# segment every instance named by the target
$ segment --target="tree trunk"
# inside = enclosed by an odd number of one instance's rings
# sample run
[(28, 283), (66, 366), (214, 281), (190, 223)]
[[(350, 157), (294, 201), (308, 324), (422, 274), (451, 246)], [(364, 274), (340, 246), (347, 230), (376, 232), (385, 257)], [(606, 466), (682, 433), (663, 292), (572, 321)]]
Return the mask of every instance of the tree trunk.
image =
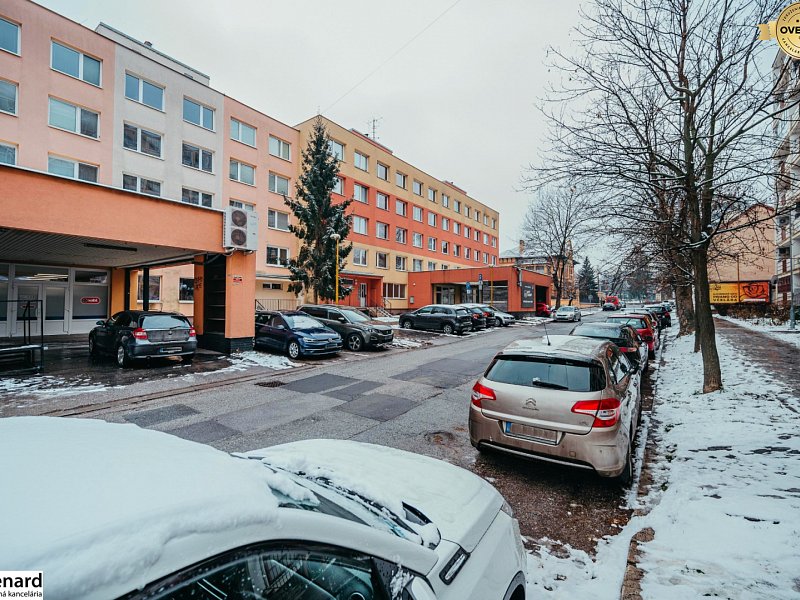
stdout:
[(707, 247), (705, 245), (695, 249), (692, 253), (692, 259), (695, 277), (695, 294), (697, 302), (695, 308), (696, 330), (696, 346), (699, 341), (702, 354), (704, 375), (703, 382), (703, 394), (722, 389), (722, 382), (720, 362), (715, 340), (715, 329), (710, 302), (710, 294), (708, 278)]
[(679, 324), (679, 331), (678, 336), (690, 335), (695, 332), (695, 314), (693, 302), (693, 297), (692, 286), (686, 285), (680, 285), (675, 287), (676, 308)]

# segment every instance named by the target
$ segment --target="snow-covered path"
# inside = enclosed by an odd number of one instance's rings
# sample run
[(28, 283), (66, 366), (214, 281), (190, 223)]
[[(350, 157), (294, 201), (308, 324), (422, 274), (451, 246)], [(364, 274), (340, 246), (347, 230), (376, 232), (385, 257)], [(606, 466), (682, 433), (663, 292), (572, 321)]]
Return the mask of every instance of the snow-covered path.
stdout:
[(571, 597), (618, 598), (631, 537), (646, 526), (655, 529), (655, 540), (641, 545), (642, 554), (639, 565), (645, 572), (641, 585), (643, 599), (699, 598), (706, 596), (738, 599), (753, 598), (800, 598), (800, 435), (800, 401), (762, 370), (745, 360), (729, 342), (718, 337), (725, 391), (701, 395), (702, 371), (700, 357), (692, 352), (693, 338), (672, 340), (661, 371), (655, 410), (654, 434), (659, 451), (654, 468), (656, 482), (649, 495), (638, 501), (647, 514), (634, 517), (619, 534), (600, 543), (595, 559), (576, 551), (567, 558), (558, 558), (546, 552), (531, 558), (530, 593), (536, 597), (566, 598)]

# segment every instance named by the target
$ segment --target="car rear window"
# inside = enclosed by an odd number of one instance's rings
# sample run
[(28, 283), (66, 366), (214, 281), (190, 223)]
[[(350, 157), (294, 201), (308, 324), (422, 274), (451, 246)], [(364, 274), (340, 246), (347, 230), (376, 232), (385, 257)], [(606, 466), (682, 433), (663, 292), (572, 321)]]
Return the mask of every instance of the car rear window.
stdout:
[(615, 323), (619, 323), (623, 324), (630, 325), (637, 329), (644, 329), (649, 328), (647, 324), (644, 320), (637, 318), (632, 318), (610, 318), (609, 321), (613, 320)]
[(188, 328), (191, 326), (187, 319), (184, 317), (173, 315), (147, 315), (142, 318), (140, 327), (144, 329), (167, 329)]
[(573, 332), (573, 335), (577, 335), (589, 337), (608, 338), (616, 336), (620, 336), (620, 328), (616, 327), (598, 327), (590, 325), (585, 325), (577, 327)]
[(542, 387), (580, 392), (602, 391), (606, 386), (604, 369), (598, 364), (555, 357), (537, 357), (509, 355), (497, 357), (488, 368), (484, 377), (489, 380), (501, 383), (531, 387)]
[(456, 309), (456, 314), (459, 316), (469, 316), (469, 314), (468, 310), (464, 308), (459, 308), (461, 309)]

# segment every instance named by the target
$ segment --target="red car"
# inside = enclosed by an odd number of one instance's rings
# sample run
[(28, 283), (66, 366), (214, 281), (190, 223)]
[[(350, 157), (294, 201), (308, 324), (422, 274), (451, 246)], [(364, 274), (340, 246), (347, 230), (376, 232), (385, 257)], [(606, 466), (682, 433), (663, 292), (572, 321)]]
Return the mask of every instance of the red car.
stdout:
[(608, 303), (614, 304), (617, 310), (621, 309), (621, 304), (619, 298), (616, 296), (608, 295), (610, 296), (606, 296), (605, 302)]
[(549, 317), (551, 313), (550, 308), (546, 303), (536, 303), (535, 308), (535, 315), (541, 317)]
[(605, 321), (614, 323), (631, 325), (647, 344), (649, 358), (655, 358), (655, 353), (657, 340), (657, 336), (654, 324), (651, 319), (650, 315), (639, 313), (627, 313), (620, 315), (609, 316)]

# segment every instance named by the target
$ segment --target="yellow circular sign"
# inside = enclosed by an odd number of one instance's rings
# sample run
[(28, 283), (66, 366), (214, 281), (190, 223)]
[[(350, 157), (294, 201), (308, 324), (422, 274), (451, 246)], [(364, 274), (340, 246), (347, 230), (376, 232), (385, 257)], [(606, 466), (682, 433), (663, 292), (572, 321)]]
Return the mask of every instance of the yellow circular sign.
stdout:
[(800, 3), (793, 3), (782, 10), (775, 24), (775, 35), (780, 48), (788, 55), (793, 58), (800, 59)]

